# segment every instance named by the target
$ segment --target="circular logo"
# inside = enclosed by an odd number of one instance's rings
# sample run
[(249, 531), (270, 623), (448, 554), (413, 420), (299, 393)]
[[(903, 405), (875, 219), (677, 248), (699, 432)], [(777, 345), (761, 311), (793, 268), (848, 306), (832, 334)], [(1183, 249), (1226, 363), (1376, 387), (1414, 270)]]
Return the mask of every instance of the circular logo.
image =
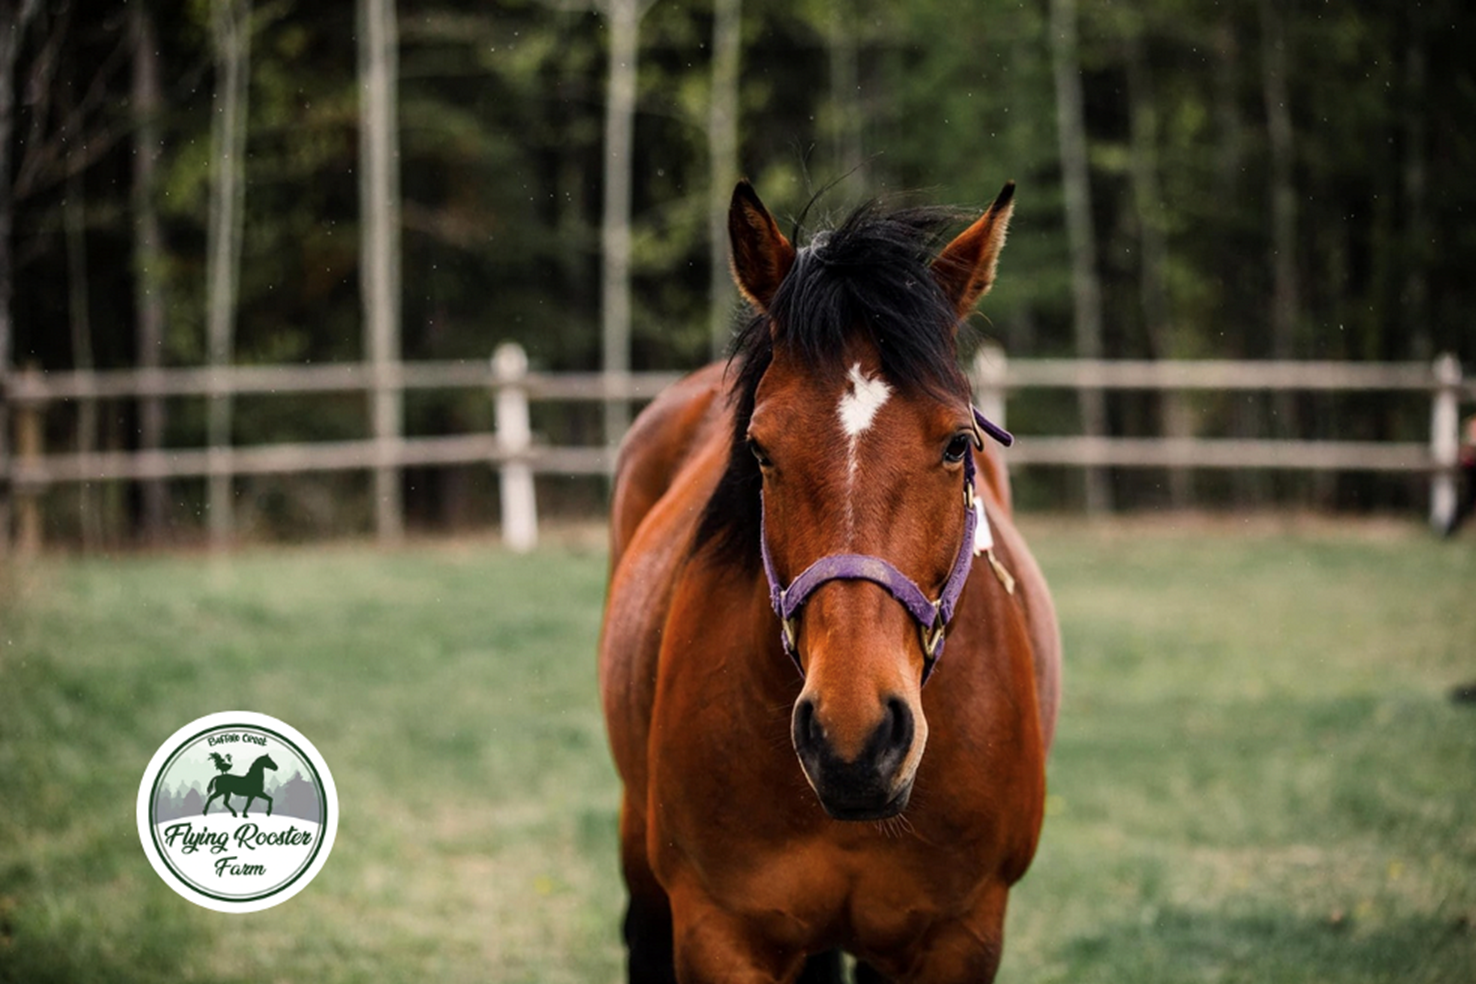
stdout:
[(180, 895), (204, 907), (221, 912), (252, 912), (275, 906), (301, 891), (323, 867), (332, 848), (338, 822), (336, 789), (326, 763), (309, 741), (292, 727), (272, 717), (254, 712), (234, 711), (207, 715), (176, 731), (153, 756), (140, 785), (136, 816), (144, 850), (158, 875)]

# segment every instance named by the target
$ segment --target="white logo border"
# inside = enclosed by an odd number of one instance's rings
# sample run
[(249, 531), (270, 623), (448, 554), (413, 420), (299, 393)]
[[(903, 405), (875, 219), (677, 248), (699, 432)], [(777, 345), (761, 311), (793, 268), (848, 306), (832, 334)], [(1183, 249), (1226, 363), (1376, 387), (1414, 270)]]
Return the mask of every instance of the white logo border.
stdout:
[[(333, 848), (338, 825), (338, 801), (335, 783), (326, 762), (313, 744), (294, 728), (277, 718), (253, 711), (224, 711), (205, 715), (176, 730), (155, 752), (143, 774), (136, 805), (136, 820), (144, 852), (156, 873), (169, 887), (184, 898), (205, 908), (224, 913), (245, 913), (266, 910), (290, 899), (312, 882), (326, 862)], [(297, 750), (309, 760), (321, 784), (327, 814), (320, 831), (321, 842), (312, 863), (286, 886), (266, 896), (242, 901), (219, 899), (204, 895), (178, 877), (160, 854), (153, 837), (153, 790), (160, 771), (183, 743), (203, 732), (230, 726), (257, 727), (276, 732), (296, 746)]]

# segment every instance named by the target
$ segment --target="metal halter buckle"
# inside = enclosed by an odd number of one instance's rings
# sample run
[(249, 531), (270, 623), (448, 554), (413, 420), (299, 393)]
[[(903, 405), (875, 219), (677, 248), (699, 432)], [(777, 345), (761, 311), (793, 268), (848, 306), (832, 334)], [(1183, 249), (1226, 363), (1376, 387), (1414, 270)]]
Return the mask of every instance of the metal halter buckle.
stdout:
[(945, 635), (945, 626), (940, 621), (930, 626), (920, 626), (921, 642), (925, 658), (930, 662), (936, 659)]
[(788, 651), (793, 652), (797, 651), (797, 631), (794, 617), (781, 618), (784, 642)]

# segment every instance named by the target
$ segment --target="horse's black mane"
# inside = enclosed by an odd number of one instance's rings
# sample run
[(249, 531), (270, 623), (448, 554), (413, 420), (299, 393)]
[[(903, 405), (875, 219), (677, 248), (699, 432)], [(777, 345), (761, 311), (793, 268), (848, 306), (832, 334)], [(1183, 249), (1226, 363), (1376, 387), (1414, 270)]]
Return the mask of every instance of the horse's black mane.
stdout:
[(822, 375), (843, 375), (846, 341), (856, 332), (864, 333), (878, 351), (884, 376), (896, 389), (966, 397), (968, 386), (956, 363), (954, 332), (959, 318), (928, 269), (945, 230), (962, 216), (957, 210), (939, 207), (916, 207), (887, 211), (872, 202), (856, 210), (834, 230), (815, 234), (799, 254), (766, 313), (752, 314), (734, 338), (728, 371), (736, 373), (731, 394), (735, 411), (728, 465), (699, 521), (696, 545), (745, 570), (759, 566), (759, 467), (746, 446), (746, 432), (754, 409), (756, 389), (771, 361), (775, 344), (786, 346)]

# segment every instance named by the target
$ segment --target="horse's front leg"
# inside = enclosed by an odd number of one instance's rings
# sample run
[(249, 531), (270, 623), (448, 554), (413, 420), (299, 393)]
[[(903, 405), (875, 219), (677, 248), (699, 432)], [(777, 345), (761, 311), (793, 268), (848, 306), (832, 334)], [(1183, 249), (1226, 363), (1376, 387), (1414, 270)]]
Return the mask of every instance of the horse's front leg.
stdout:
[(631, 984), (675, 984), (670, 903), (665, 891), (650, 869), (645, 846), (646, 828), (644, 818), (633, 806), (628, 790), (623, 797), (620, 816), (620, 833), (622, 866), (628, 893), (628, 904), (622, 928), (627, 950), (627, 981)]
[(739, 984), (788, 984), (796, 979), (804, 965), (805, 954), (768, 938), (761, 927), (716, 905), (699, 890), (676, 890), (671, 894), (675, 969), (679, 984), (708, 984), (712, 982)]
[(267, 816), (271, 816), (273, 808), (273, 798), (263, 792), (259, 797), (267, 801)]

